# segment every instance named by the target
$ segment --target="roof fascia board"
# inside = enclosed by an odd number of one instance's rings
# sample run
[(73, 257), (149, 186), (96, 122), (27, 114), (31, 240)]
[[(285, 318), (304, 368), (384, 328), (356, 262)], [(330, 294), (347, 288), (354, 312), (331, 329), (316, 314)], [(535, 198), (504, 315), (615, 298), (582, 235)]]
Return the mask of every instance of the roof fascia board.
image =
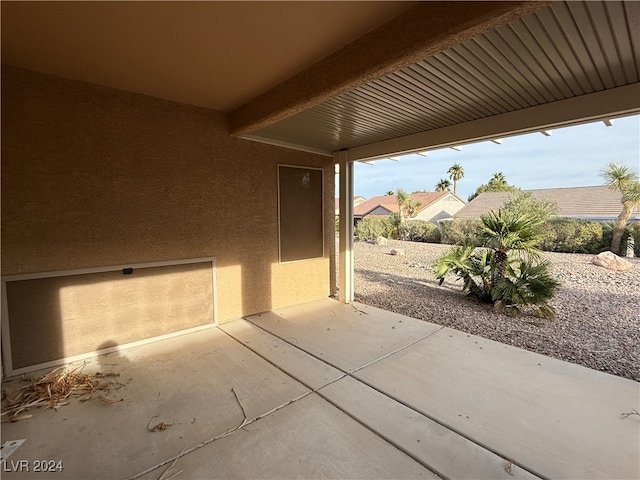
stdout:
[(630, 85), (572, 98), (477, 120), (466, 123), (418, 133), (397, 138), (351, 148), (348, 153), (350, 161), (374, 160), (388, 157), (392, 155), (405, 154), (463, 144), (535, 132), (542, 130), (586, 123), (608, 118), (625, 116), (640, 113), (640, 82)]
[(268, 126), (318, 104), (328, 99), (369, 82), (463, 42), (469, 38), (514, 20), (549, 5), (549, 1), (476, 2), (472, 1), (442, 2), (421, 2), (388, 22), (335, 52), (322, 60), (232, 112), (230, 118), (231, 135), (240, 136)]

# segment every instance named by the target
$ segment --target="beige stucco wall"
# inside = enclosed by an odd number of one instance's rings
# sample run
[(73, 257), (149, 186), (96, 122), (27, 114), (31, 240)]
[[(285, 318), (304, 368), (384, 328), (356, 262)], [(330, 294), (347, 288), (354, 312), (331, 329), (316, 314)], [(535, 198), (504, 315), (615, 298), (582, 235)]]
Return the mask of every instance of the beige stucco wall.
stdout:
[(443, 218), (451, 217), (466, 204), (463, 201), (451, 194), (449, 194), (423, 210), (413, 219), (420, 220), (430, 221), (437, 224), (437, 221)]
[(135, 269), (132, 274), (125, 275), (120, 271), (64, 276), (6, 282), (7, 298), (11, 311), (10, 320), (12, 368), (18, 369), (139, 341), (188, 329), (210, 325), (214, 322), (211, 262)]
[[(333, 252), (334, 169), (331, 158), (261, 144), (229, 137), (226, 114), (145, 96), (4, 66), (2, 70), (2, 274), (7, 275), (215, 256), (217, 264), (217, 313), (221, 322), (249, 314), (328, 296), (333, 284), (330, 257)], [(325, 258), (286, 264), (278, 264), (277, 195), (277, 163), (325, 168)]]

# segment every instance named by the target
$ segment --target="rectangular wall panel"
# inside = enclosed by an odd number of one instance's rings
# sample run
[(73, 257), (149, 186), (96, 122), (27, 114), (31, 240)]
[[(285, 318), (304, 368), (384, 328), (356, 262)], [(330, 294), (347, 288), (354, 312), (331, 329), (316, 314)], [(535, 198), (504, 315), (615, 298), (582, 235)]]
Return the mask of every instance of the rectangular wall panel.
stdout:
[(11, 367), (15, 370), (90, 353), (214, 323), (214, 286), (211, 261), (195, 263), (128, 269), (20, 280), (6, 281), (7, 320), (9, 337)]

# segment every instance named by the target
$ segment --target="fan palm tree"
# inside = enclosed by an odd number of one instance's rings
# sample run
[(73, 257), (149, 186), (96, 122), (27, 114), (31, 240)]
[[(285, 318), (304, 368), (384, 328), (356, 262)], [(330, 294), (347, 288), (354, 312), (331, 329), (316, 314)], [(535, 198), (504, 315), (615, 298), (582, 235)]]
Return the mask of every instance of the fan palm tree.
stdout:
[(614, 224), (611, 251), (619, 255), (621, 254), (622, 241), (628, 221), (634, 210), (640, 203), (640, 182), (635, 171), (624, 165), (611, 162), (601, 170), (601, 176), (605, 179), (605, 183), (609, 188), (622, 194), (621, 202), (623, 207)]
[(486, 246), (494, 250), (495, 280), (499, 281), (504, 278), (508, 263), (508, 254), (512, 250), (525, 254), (531, 257), (537, 257), (540, 251), (536, 247), (542, 238), (542, 227), (544, 223), (543, 219), (536, 215), (511, 211), (503, 209), (497, 211), (491, 210), (488, 214), (481, 217), (483, 224), (482, 237)]
[(549, 273), (549, 264), (545, 261), (539, 261), (537, 245), (542, 234), (543, 219), (534, 212), (521, 213), (504, 209), (500, 209), (482, 217), (483, 227), (483, 245), (488, 248), (477, 249), (475, 246), (457, 245), (433, 263), (433, 272), (442, 285), (446, 274), (453, 273), (463, 280), (463, 290), (485, 302), (492, 302), (496, 310), (514, 316), (527, 309), (544, 318), (551, 318), (554, 314), (554, 309), (549, 303), (560, 285)]
[[(436, 192), (449, 191), (450, 191), (451, 183), (448, 179), (440, 179), (438, 183), (436, 184), (435, 189)], [(455, 183), (454, 185), (454, 190), (455, 188)]]
[(449, 174), (450, 178), (453, 182), (453, 192), (457, 194), (457, 182), (464, 177), (464, 169), (460, 164), (456, 163), (450, 167), (447, 173)]

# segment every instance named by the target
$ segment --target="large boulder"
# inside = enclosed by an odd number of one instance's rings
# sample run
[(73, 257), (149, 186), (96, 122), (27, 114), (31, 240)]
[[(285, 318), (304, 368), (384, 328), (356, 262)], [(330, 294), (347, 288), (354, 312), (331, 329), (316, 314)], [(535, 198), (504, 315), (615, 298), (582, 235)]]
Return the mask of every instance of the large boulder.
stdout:
[(626, 271), (632, 269), (632, 264), (628, 261), (618, 256), (610, 251), (605, 251), (591, 258), (591, 263), (596, 265), (601, 266), (614, 271)]

